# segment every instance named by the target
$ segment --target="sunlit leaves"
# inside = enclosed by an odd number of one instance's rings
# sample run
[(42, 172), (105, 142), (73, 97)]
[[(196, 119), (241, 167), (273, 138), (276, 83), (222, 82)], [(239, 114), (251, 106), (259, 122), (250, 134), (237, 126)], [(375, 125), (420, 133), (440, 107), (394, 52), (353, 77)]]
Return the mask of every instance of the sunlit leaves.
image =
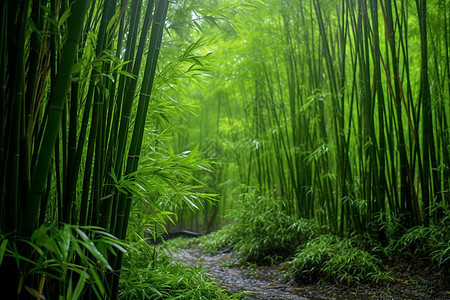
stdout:
[[(67, 278), (70, 283), (67, 287), (67, 295), (73, 299), (78, 299), (86, 283), (92, 284), (95, 291), (100, 295), (104, 295), (105, 291), (101, 277), (104, 269), (111, 269), (107, 259), (108, 252), (112, 253), (116, 250), (125, 252), (126, 243), (119, 240), (99, 227), (91, 226), (80, 227), (73, 225), (65, 224), (60, 228), (54, 225), (40, 227), (34, 231), (31, 241), (23, 240), (12, 241), (7, 244), (8, 240), (3, 240), (0, 248), (1, 252), (1, 258), (5, 255), (16, 259), (17, 263), (20, 265), (27, 263), (31, 265), (28, 276), (35, 274), (40, 274), (48, 276), (51, 278), (58, 278), (58, 274), (63, 279)], [(17, 250), (17, 245), (25, 243), (31, 246), (39, 255), (39, 259), (35, 261), (31, 261), (20, 254)], [(73, 272), (79, 274), (79, 277), (74, 277)], [(75, 283), (75, 289), (72, 288)]]

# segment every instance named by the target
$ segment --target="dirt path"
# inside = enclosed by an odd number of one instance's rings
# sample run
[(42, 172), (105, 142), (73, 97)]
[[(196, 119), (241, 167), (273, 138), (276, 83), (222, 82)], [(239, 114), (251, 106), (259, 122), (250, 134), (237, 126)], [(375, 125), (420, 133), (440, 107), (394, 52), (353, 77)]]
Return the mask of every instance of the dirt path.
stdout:
[[(214, 281), (228, 290), (233, 293), (247, 292), (246, 299), (345, 299), (345, 295), (338, 295), (332, 291), (318, 290), (313, 286), (294, 286), (283, 280), (285, 272), (278, 267), (268, 267), (246, 268), (239, 265), (235, 256), (230, 252), (220, 253), (216, 255), (212, 255), (204, 253), (198, 248), (183, 249), (177, 253), (172, 253), (174, 258), (186, 264), (201, 265)], [(367, 299), (369, 295), (361, 295), (361, 299)]]
[(245, 267), (239, 264), (236, 256), (231, 252), (223, 252), (215, 255), (205, 254), (197, 246), (171, 253), (174, 258), (188, 265), (201, 265), (209, 276), (217, 283), (233, 293), (246, 292), (245, 299), (361, 299), (418, 299), (422, 300), (429, 299), (450, 299), (450, 294), (447, 289), (438, 286), (426, 279), (399, 279), (395, 282), (387, 285), (375, 286), (358, 285), (351, 288), (337, 284), (310, 284), (300, 285), (282, 280), (286, 272), (277, 266), (267, 267), (257, 267), (253, 268)]

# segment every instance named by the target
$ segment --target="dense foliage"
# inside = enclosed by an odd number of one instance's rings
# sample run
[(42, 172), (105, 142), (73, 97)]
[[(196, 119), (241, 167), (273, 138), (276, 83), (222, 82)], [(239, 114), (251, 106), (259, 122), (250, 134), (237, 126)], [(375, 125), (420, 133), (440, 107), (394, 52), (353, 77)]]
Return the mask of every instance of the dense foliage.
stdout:
[[(179, 262), (173, 262), (171, 258), (163, 251), (147, 244), (143, 239), (132, 244), (131, 251), (127, 254), (122, 271), (121, 285), (119, 299), (202, 299), (206, 300), (211, 299), (231, 299), (229, 293), (212, 281), (208, 276), (204, 274), (200, 266), (184, 266)], [(150, 262), (149, 257), (155, 258)]]
[[(449, 23), (449, 2), (440, 0), (430, 1), (299, 1), (247, 1), (230, 18), (230, 23), (219, 23), (220, 37), (212, 47), (215, 67), (207, 88), (196, 94), (203, 118), (187, 125), (198, 129), (189, 133), (190, 142), (201, 140), (202, 149), (223, 163), (217, 172), (223, 207), (230, 207), (239, 194), (255, 188), (262, 195), (272, 194), (284, 203), (282, 208), (289, 216), (316, 220), (319, 224), (328, 226), (332, 233), (342, 236), (367, 233), (387, 245), (387, 222), (400, 233), (418, 225), (439, 225), (449, 207), (449, 129), (448, 122), (450, 94)], [(215, 34), (218, 30), (215, 26), (206, 32)]]
[[(124, 241), (129, 227), (143, 236), (145, 230), (153, 234), (175, 219), (171, 211), (184, 202), (196, 209), (202, 206), (200, 201), (212, 196), (197, 191), (202, 184), (193, 174), (210, 171), (209, 164), (200, 158), (195, 147), (175, 153), (169, 143), (173, 134), (182, 130), (169, 118), (192, 114), (192, 107), (179, 103), (167, 94), (167, 90), (174, 90), (173, 83), (193, 75), (202, 61), (191, 54), (199, 45), (194, 43), (182, 48), (172, 45), (177, 38), (163, 39), (164, 27), (175, 36), (176, 10), (171, 10), (167, 0), (131, 1), (106, 0), (102, 1), (75, 0), (67, 1), (19, 1), (3, 1), (1, 5), (0, 82), (1, 87), (0, 174), (1, 189), (0, 224), (0, 271), (3, 295), (9, 298), (25, 297), (77, 299), (82, 298), (117, 298), (122, 258), (128, 246)], [(161, 61), (157, 65), (160, 49), (167, 48)]]
[[(344, 282), (389, 280), (389, 275), (382, 271), (381, 260), (424, 257), (435, 267), (446, 271), (450, 263), (450, 135), (448, 119), (450, 112), (450, 4), (448, 0), (327, 0), (204, 0), (142, 0), (19, 0), (0, 3), (0, 119), (0, 281), (6, 296), (61, 298), (174, 297), (227, 297), (223, 291), (210, 283), (199, 270), (171, 265), (165, 256), (144, 245), (141, 238), (155, 238), (166, 230), (168, 223), (207, 232), (232, 222), (203, 242), (207, 250), (231, 247), (247, 262), (272, 263), (288, 260), (288, 267), (294, 278), (330, 278)], [(200, 294), (187, 294), (190, 284), (199, 287)], [(182, 273), (190, 274), (192, 281), (181, 281)], [(120, 281), (121, 269), (130, 281)]]
[[(218, 225), (223, 218), (233, 223), (203, 242), (205, 249), (212, 251), (224, 247), (234, 248), (245, 261), (273, 262), (290, 255), (299, 245), (291, 270), (294, 276), (311, 271), (311, 276), (332, 277), (349, 282), (361, 277), (376, 281), (383, 277), (379, 259), (411, 258), (415, 261), (423, 259), (444, 272), (449, 261), (449, 147), (450, 139), (448, 121), (450, 95), (449, 16), (449, 1), (301, 1), (266, 1), (246, 1), (229, 15), (229, 22), (222, 22), (213, 27), (205, 26), (201, 34), (220, 34), (209, 48), (213, 51), (210, 65), (213, 76), (204, 90), (190, 89), (201, 110), (202, 119), (189, 121), (189, 143), (200, 141), (201, 149), (222, 163), (217, 168), (215, 186), (221, 196)], [(299, 263), (307, 252), (338, 245), (345, 246), (345, 251), (324, 256), (318, 269), (312, 265)], [(366, 273), (334, 273), (328, 270), (339, 270), (333, 262), (353, 261), (352, 257), (366, 257)], [(290, 225), (306, 221), (320, 229), (307, 247)], [(356, 260), (348, 266), (364, 267)], [(334, 235), (329, 240), (323, 231)], [(204, 223), (202, 216), (196, 227)], [(225, 1), (214, 1), (218, 6)], [(347, 238), (353, 240), (350, 248)]]

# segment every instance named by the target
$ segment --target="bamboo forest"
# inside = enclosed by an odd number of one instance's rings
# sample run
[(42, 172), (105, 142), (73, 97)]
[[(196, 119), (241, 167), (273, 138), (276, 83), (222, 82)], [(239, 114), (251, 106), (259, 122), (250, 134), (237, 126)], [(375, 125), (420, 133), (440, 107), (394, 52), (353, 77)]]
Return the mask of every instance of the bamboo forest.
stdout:
[(0, 299), (450, 299), (450, 0), (3, 0), (0, 5), (0, 189)]

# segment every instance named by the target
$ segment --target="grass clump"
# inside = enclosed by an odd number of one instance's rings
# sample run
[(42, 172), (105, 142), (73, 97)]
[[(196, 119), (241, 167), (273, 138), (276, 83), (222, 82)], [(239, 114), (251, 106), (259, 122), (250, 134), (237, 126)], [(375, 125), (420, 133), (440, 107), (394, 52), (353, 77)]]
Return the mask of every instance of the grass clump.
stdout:
[(390, 260), (397, 259), (409, 261), (412, 265), (418, 263), (419, 261), (430, 266), (447, 277), (450, 275), (450, 226), (448, 226), (450, 219), (450, 215), (448, 211), (446, 211), (445, 215), (438, 223), (427, 226), (421, 225), (413, 227), (405, 231), (403, 235), (398, 238), (391, 239), (389, 245), (385, 248)]
[(224, 249), (228, 249), (232, 248), (237, 242), (237, 236), (234, 231), (234, 224), (230, 224), (223, 227), (219, 230), (211, 233), (207, 235), (202, 236), (197, 239), (198, 240), (203, 251), (212, 254), (216, 254), (220, 251)]
[(199, 243), (199, 238), (197, 237), (175, 237), (177, 238), (172, 238), (165, 241), (161, 244), (165, 247), (163, 248), (167, 250), (170, 252), (180, 252), (181, 250), (186, 248), (197, 247)]
[(350, 284), (356, 282), (378, 282), (382, 280), (390, 280), (389, 276), (382, 268), (382, 263), (380, 259), (369, 253), (354, 246), (351, 239), (341, 238), (337, 236), (328, 234), (319, 236), (311, 240), (298, 248), (292, 259), (285, 264), (288, 266), (289, 273), (297, 281), (303, 280), (314, 281), (320, 279), (327, 279)]
[(272, 264), (288, 257), (293, 254), (298, 245), (302, 244), (316, 235), (319, 229), (314, 222), (304, 219), (297, 219), (287, 213), (285, 207), (285, 202), (279, 198), (275, 199), (271, 196), (256, 196), (256, 193), (249, 193), (243, 195), (236, 209), (229, 213), (232, 223), (218, 231), (207, 236), (201, 238), (202, 247), (206, 251), (213, 253), (225, 248), (232, 248), (239, 256), (243, 262), (247, 262), (263, 264)]
[(119, 299), (227, 299), (234, 298), (226, 290), (216, 284), (204, 273), (200, 267), (194, 266), (186, 266), (175, 261), (163, 251), (158, 251), (158, 247), (149, 245), (144, 241), (138, 241), (133, 243), (132, 247), (124, 259), (124, 264), (121, 273)]

